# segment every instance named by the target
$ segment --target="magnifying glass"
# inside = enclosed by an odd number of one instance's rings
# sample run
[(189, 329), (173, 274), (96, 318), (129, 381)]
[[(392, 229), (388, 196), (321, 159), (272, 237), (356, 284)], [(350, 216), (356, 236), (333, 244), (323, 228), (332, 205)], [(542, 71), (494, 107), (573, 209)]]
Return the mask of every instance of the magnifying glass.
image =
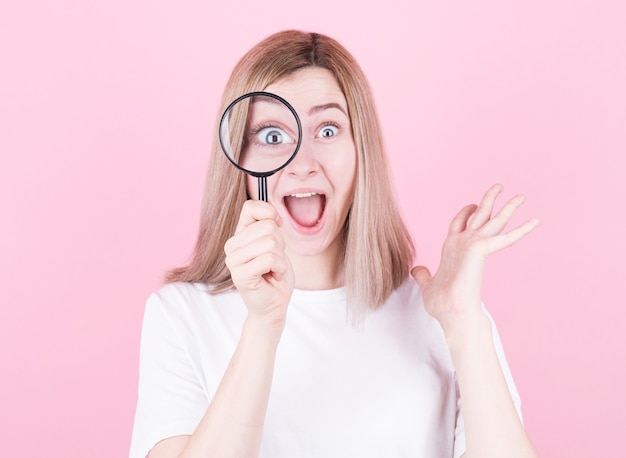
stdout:
[(300, 147), (302, 139), (302, 129), (301, 122), (294, 108), (284, 99), (273, 93), (261, 91), (247, 93), (237, 98), (230, 104), (222, 115), (219, 127), (219, 139), (223, 151), (232, 164), (250, 175), (258, 178), (258, 199), (267, 202), (267, 178), (283, 168), (293, 160)]

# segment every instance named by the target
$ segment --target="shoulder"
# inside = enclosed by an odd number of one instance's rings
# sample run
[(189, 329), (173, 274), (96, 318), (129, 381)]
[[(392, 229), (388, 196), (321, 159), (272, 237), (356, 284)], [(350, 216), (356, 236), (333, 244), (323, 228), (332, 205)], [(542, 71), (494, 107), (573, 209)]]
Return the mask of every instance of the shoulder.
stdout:
[(209, 295), (209, 288), (206, 284), (200, 283), (178, 282), (173, 282), (164, 285), (156, 291), (151, 294), (149, 301), (160, 301), (164, 303), (174, 304), (178, 303), (193, 302), (203, 299), (204, 296)]
[(408, 315), (422, 316), (422, 312), (425, 312), (420, 289), (417, 283), (409, 275), (399, 287), (392, 292), (384, 304), (383, 307), (389, 311), (395, 313), (399, 313), (403, 315)]
[(396, 290), (395, 289), (389, 299), (398, 298), (406, 300), (416, 301), (421, 300), (421, 294), (420, 289), (417, 283), (411, 276), (407, 276), (407, 277)]
[(224, 303), (235, 303), (240, 302), (240, 296), (235, 289), (218, 293), (212, 293), (211, 287), (203, 283), (173, 282), (164, 285), (159, 289), (151, 294), (148, 299), (148, 303), (160, 303), (167, 307), (189, 308), (198, 307), (209, 307)]
[(437, 320), (425, 310), (420, 288), (413, 278), (409, 276), (390, 296), (382, 308), (381, 313), (386, 319), (395, 324), (394, 327), (396, 336), (404, 336), (408, 341), (408, 345), (416, 350), (427, 353), (435, 360), (443, 360), (445, 365), (450, 366), (449, 355), (444, 333)]
[(194, 326), (199, 322), (205, 321), (216, 322), (228, 317), (237, 317), (246, 309), (240, 296), (236, 290), (217, 293), (212, 293), (208, 285), (201, 283), (175, 282), (163, 286), (149, 296), (146, 306), (146, 316), (154, 316), (167, 321)]

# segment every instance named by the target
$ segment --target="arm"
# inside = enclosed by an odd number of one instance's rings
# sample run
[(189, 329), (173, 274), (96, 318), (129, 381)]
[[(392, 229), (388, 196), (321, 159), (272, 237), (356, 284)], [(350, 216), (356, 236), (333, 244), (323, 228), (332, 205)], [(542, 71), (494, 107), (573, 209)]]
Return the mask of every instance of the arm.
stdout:
[(284, 248), (277, 227), (275, 210), (268, 203), (248, 201), (244, 206), (236, 233), (226, 244), (226, 261), (232, 277), (248, 308), (248, 312), (239, 342), (222, 380), (204, 416), (192, 436), (179, 436), (166, 439), (158, 443), (149, 454), (149, 458), (196, 457), (216, 456), (223, 457), (258, 457), (273, 374), (276, 351), (285, 322), (287, 305), (293, 290), (293, 272), (284, 252)]
[(463, 455), (465, 458), (498, 456), (503, 457), (535, 457), (536, 454), (526, 434), (512, 399), (495, 350), (492, 335), (492, 325), (488, 316), (476, 316), (476, 323), (466, 323), (467, 331), (448, 340), (453, 362), (456, 370), (462, 404), (466, 438), (467, 452)]
[(529, 221), (507, 233), (501, 233), (515, 211), (525, 201), (523, 196), (515, 196), (495, 216), (491, 215), (495, 200), (502, 188), (498, 185), (491, 188), (478, 206), (472, 205), (464, 208), (453, 220), (443, 248), (440, 266), (433, 277), (425, 267), (420, 266), (413, 269), (412, 273), (421, 288), (426, 309), (439, 321), (445, 334), (455, 368), (462, 402), (467, 446), (465, 457), (535, 457), (536, 453), (526, 434), (508, 390), (497, 356), (493, 340), (491, 323), (481, 305), (481, 288), (484, 265), (488, 256), (513, 244), (534, 229), (538, 223), (536, 219)]
[(212, 456), (227, 457), (254, 457), (258, 455), (273, 372), (275, 354), (280, 334), (249, 317), (244, 324), (241, 338), (223, 378), (210, 405), (192, 436), (179, 436), (161, 441), (150, 452), (149, 458)]

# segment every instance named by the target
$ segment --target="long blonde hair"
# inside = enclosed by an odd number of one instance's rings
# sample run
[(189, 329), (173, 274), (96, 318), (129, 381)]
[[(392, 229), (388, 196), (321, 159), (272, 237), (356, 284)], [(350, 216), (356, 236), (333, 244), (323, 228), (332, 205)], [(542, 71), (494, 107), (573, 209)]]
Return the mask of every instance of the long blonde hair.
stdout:
[[(353, 202), (346, 223), (344, 234), (344, 267), (350, 319), (354, 322), (360, 322), (369, 309), (375, 309), (384, 303), (392, 292), (407, 278), (414, 254), (411, 238), (399, 214), (393, 193), (378, 119), (369, 85), (360, 67), (348, 51), (335, 40), (325, 35), (289, 30), (272, 35), (253, 47), (237, 64), (225, 88), (219, 114), (233, 100), (244, 93), (262, 90), (275, 81), (306, 67), (321, 67), (332, 72), (346, 98), (357, 155), (357, 175)], [(221, 292), (233, 287), (229, 271), (225, 264), (224, 244), (234, 233), (242, 206), (247, 198), (244, 174), (231, 165), (221, 151), (218, 140), (214, 138), (204, 191), (199, 233), (192, 259), (188, 265), (171, 270), (166, 277), (166, 281), (203, 282), (211, 286), (211, 293)]]

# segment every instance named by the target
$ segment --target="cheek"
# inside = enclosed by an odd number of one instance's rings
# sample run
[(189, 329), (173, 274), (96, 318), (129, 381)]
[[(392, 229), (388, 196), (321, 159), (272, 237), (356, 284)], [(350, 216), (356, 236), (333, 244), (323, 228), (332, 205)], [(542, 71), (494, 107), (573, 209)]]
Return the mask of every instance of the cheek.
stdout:
[(337, 161), (334, 167), (335, 173), (339, 180), (338, 182), (343, 184), (345, 190), (350, 196), (353, 193), (356, 181), (357, 155), (356, 148), (352, 141), (350, 140), (343, 149), (343, 154), (337, 155), (336, 160)]
[(357, 155), (355, 145), (351, 141), (342, 148), (341, 154), (335, 155), (332, 166), (333, 174), (332, 180), (334, 184), (334, 188), (336, 193), (336, 197), (340, 198), (340, 211), (343, 213), (347, 212), (353, 201), (356, 183)]
[(249, 175), (246, 172), (246, 188), (248, 196), (249, 197), (247, 198), (258, 199), (258, 179)]

